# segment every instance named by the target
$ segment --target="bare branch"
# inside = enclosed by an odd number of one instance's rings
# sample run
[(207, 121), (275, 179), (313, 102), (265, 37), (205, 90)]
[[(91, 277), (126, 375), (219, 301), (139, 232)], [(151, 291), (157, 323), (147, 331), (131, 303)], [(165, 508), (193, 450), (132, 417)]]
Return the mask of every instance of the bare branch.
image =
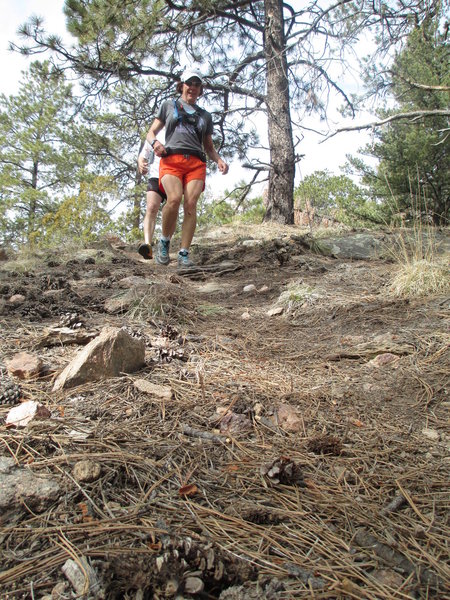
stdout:
[(393, 76), (397, 76), (411, 87), (423, 90), (436, 91), (450, 91), (450, 86), (440, 86), (428, 85), (415, 82), (410, 80), (405, 77), (393, 72), (392, 70), (388, 72)]
[(411, 123), (423, 117), (442, 116), (446, 116), (450, 117), (450, 110), (440, 110), (438, 109), (429, 111), (423, 110), (404, 113), (400, 113), (393, 115), (381, 120), (359, 125), (344, 127), (338, 129), (325, 137), (320, 143), (322, 143), (340, 133), (348, 131), (359, 131), (365, 129), (370, 129), (378, 127), (394, 121), (405, 120), (409, 119)]

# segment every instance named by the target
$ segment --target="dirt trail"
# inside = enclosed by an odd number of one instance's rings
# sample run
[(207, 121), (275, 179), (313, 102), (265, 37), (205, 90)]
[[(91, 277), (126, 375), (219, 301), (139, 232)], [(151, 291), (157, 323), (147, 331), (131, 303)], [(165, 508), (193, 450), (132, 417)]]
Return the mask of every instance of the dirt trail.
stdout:
[[(39, 355), (46, 365), (42, 378), (21, 384), (22, 398), (38, 400), (50, 409), (53, 417), (21, 431), (0, 426), (1, 455), (11, 456), (35, 473), (56, 477), (65, 493), (38, 515), (24, 507), (13, 524), (2, 523), (0, 553), (2, 598), (42, 598), (54, 591), (54, 598), (70, 598), (72, 588), (60, 569), (67, 559), (87, 559), (101, 583), (90, 597), (111, 599), (208, 598), (343, 598), (444, 598), (449, 579), (448, 542), (448, 300), (438, 297), (409, 301), (390, 296), (386, 286), (394, 264), (381, 260), (342, 260), (313, 254), (288, 227), (282, 235), (247, 244), (225, 229), (198, 241), (196, 253), (201, 269), (180, 275), (173, 262), (167, 269), (143, 260), (129, 248), (105, 244), (71, 256), (45, 256), (24, 271), (3, 268), (0, 274), (2, 343), (0, 365), (17, 352), (26, 351)], [(56, 393), (51, 391), (53, 377), (74, 357), (80, 346), (42, 344), (47, 327), (64, 325), (94, 334), (107, 324), (125, 328), (146, 341), (146, 366), (141, 372)], [(75, 463), (88, 459), (100, 466), (100, 476), (92, 482), (77, 483), (72, 474)], [(173, 390), (171, 402), (141, 391), (135, 382), (140, 378)], [(104, 304), (126, 293), (125, 279), (135, 295), (116, 312), (107, 313)], [(13, 307), (7, 299), (21, 293), (26, 299)], [(293, 282), (297, 285), (289, 300), (279, 300)], [(0, 406), (0, 417), (6, 416), (10, 406)]]

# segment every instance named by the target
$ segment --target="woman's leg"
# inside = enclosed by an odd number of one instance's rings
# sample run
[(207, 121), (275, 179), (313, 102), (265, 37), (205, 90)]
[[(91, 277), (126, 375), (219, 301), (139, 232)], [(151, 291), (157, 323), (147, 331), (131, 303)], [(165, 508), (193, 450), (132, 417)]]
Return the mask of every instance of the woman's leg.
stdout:
[(181, 248), (188, 250), (191, 244), (195, 232), (196, 224), (196, 212), (197, 202), (204, 188), (204, 180), (192, 180), (187, 182), (184, 188), (184, 212), (182, 228), (181, 243)]
[(158, 211), (160, 207), (162, 199), (159, 193), (152, 191), (147, 191), (146, 198), (146, 211), (143, 223), (144, 237), (145, 243), (151, 246), (153, 238), (156, 222)]
[(175, 231), (176, 227), (179, 210), (183, 193), (183, 188), (181, 180), (173, 175), (167, 174), (162, 177), (161, 182), (167, 197), (166, 203), (163, 208), (162, 215), (162, 235), (167, 238), (171, 237)]

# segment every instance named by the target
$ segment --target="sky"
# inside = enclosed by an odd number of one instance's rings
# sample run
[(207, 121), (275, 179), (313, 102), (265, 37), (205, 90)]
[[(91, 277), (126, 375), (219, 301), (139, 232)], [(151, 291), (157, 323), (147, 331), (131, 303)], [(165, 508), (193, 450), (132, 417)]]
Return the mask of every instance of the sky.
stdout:
[[(43, 17), (45, 29), (51, 33), (57, 33), (63, 36), (65, 31), (65, 18), (63, 12), (64, 0), (0, 0), (0, 10), (3, 17), (0, 21), (0, 59), (2, 66), (2, 77), (0, 81), (0, 93), (7, 95), (16, 93), (21, 76), (21, 72), (27, 69), (31, 60), (42, 59), (42, 55), (28, 59), (8, 50), (9, 42), (20, 43), (20, 39), (17, 35), (18, 28), (34, 14)], [(345, 162), (346, 154), (356, 154), (358, 149), (366, 144), (369, 140), (369, 135), (364, 132), (347, 132), (338, 135), (323, 143), (319, 143), (321, 138), (314, 134), (308, 134), (297, 148), (297, 153), (306, 155), (297, 165), (296, 172), (295, 185), (299, 184), (303, 178), (317, 170), (327, 170), (336, 175), (341, 174), (340, 168)], [(230, 172), (224, 176), (219, 174), (208, 177), (207, 186), (215, 192), (223, 192), (225, 188), (230, 189), (242, 179), (249, 181), (253, 175), (253, 171), (242, 168), (239, 163), (233, 162), (230, 166)], [(335, 128), (338, 117), (336, 111), (331, 111), (329, 127)], [(265, 184), (254, 190), (257, 194), (261, 193)], [(364, 119), (359, 119), (359, 122), (367, 122), (368, 116)], [(317, 124), (323, 130), (326, 124)]]

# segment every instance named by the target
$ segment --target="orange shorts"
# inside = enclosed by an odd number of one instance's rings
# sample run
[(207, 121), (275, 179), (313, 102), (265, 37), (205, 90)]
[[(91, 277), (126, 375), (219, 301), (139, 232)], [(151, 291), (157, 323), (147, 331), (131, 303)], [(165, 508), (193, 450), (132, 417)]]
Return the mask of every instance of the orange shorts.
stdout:
[(206, 175), (206, 163), (196, 157), (190, 155), (174, 154), (166, 157), (162, 157), (160, 161), (159, 182), (160, 190), (165, 191), (161, 182), (164, 175), (173, 175), (179, 178), (184, 186), (191, 180), (203, 180), (203, 188), (204, 190)]

